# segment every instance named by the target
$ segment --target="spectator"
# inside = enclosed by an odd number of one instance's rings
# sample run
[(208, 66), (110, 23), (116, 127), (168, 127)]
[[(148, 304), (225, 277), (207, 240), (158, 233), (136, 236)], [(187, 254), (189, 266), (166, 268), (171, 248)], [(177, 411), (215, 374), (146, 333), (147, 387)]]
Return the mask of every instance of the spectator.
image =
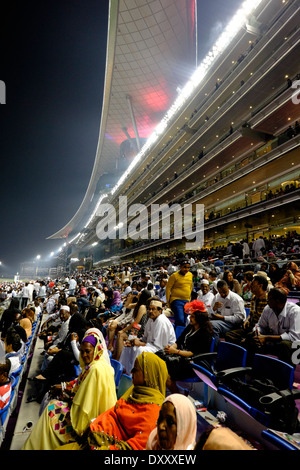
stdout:
[(252, 336), (254, 328), (258, 321), (264, 309), (267, 304), (267, 293), (268, 283), (267, 279), (263, 276), (255, 276), (251, 283), (251, 291), (253, 295), (252, 299), (251, 299), (249, 316), (247, 318), (244, 322), (242, 328), (230, 331), (225, 334), (225, 340), (231, 343), (237, 344), (241, 345), (246, 339), (248, 335)]
[(210, 450), (210, 451), (215, 450), (223, 451), (226, 450), (253, 450), (253, 448), (234, 432), (230, 429), (226, 427), (220, 426), (215, 427), (210, 427), (204, 432), (200, 436), (194, 449), (195, 451)]
[(300, 290), (300, 272), (298, 267), (296, 263), (294, 262), (289, 262), (286, 267), (286, 272), (282, 279), (276, 283), (275, 287), (283, 289), (287, 294), (291, 291), (294, 290)]
[(100, 415), (91, 423), (88, 434), (81, 445), (64, 446), (61, 450), (86, 450), (90, 449), (95, 450), (144, 450), (150, 433), (156, 424), (161, 406), (165, 396), (165, 387), (167, 372), (164, 362), (152, 353), (146, 353), (144, 352), (136, 358), (132, 374), (132, 387), (117, 401), (116, 405)]
[(64, 444), (73, 442), (85, 433), (89, 426), (92, 419), (112, 407), (116, 401), (114, 374), (113, 368), (107, 363), (103, 356), (103, 346), (98, 335), (89, 332), (84, 338), (80, 347), (80, 364), (82, 371), (78, 378), (71, 382), (52, 387), (51, 392), (54, 396), (59, 396), (59, 399), (52, 400), (47, 406), (32, 430), (23, 447), (23, 450), (53, 450)]
[(146, 446), (146, 450), (162, 450), (166, 451), (189, 450), (193, 449), (196, 441), (197, 425), (197, 414), (194, 406), (188, 398), (181, 394), (172, 394), (166, 398), (161, 408), (157, 422), (157, 427), (151, 432)]
[(283, 276), (283, 274), (282, 270), (277, 263), (273, 262), (274, 263), (270, 263), (269, 268), (269, 277), (271, 282), (275, 287), (275, 284), (281, 280)]
[(219, 338), (223, 336), (224, 337), (227, 332), (242, 326), (242, 324), (246, 317), (244, 302), (240, 296), (230, 290), (228, 284), (223, 280), (217, 282), (218, 293), (213, 300), (211, 319), (216, 340), (216, 344), (218, 344)]
[(11, 361), (11, 367), (9, 373), (10, 376), (20, 368), (21, 364), (20, 350), (22, 345), (20, 335), (15, 331), (13, 327), (10, 327), (7, 331), (6, 337), (5, 337), (4, 341), (6, 357)]
[(300, 307), (293, 303), (287, 301), (287, 296), (285, 292), (277, 288), (272, 288), (268, 295), (268, 304), (264, 309), (255, 327), (256, 333), (246, 344), (250, 364), (255, 353), (276, 355), (279, 359), (292, 365), (292, 347), (293, 343), (300, 340)]
[(117, 333), (117, 338), (115, 348), (113, 346), (113, 342), (115, 330), (113, 321), (108, 327), (109, 335), (108, 334), (109, 340), (108, 349), (113, 352), (113, 358), (119, 361), (124, 345), (124, 341), (128, 341), (128, 337), (135, 323), (141, 326), (140, 335), (141, 337), (144, 332), (145, 326), (148, 319), (147, 314), (147, 303), (151, 296), (149, 291), (147, 289), (143, 289), (139, 294), (137, 303), (134, 308), (132, 319), (130, 323)]
[(164, 348), (168, 344), (175, 344), (176, 339), (173, 325), (165, 315), (164, 316), (162, 302), (154, 298), (150, 300), (148, 311), (148, 320), (145, 329), (144, 334), (141, 339), (137, 338), (131, 341), (131, 344), (123, 348), (122, 354), (121, 355), (120, 360), (128, 374), (130, 373), (136, 357), (143, 352), (151, 352), (155, 353), (159, 350)]
[(225, 271), (223, 277), (223, 279), (227, 284), (230, 290), (235, 293), (241, 296), (242, 292), (242, 289), (240, 284), (237, 279), (234, 279), (233, 274), (231, 271)]
[(169, 278), (166, 288), (166, 292), (167, 306), (170, 307), (174, 315), (175, 321), (175, 326), (186, 326), (186, 316), (184, 312), (184, 305), (190, 301), (193, 288), (193, 276), (190, 270), (190, 262), (185, 260), (180, 262), (180, 268), (177, 272), (172, 274)]
[(241, 287), (242, 287), (242, 291), (241, 295), (244, 301), (248, 302), (251, 300), (252, 294), (251, 288), (251, 284), (253, 280), (254, 272), (250, 271), (248, 271), (244, 273), (244, 280)]
[(200, 285), (200, 289), (197, 294), (197, 299), (201, 301), (205, 304), (207, 311), (210, 315), (211, 311), (211, 306), (214, 298), (214, 294), (211, 291), (209, 287), (209, 281), (205, 279), (202, 279)]
[(10, 370), (11, 366), (11, 361), (7, 358), (1, 363), (0, 361), (0, 410), (3, 410), (8, 404), (10, 400), (11, 396), (11, 381), (9, 377)]
[(174, 344), (167, 344), (164, 349), (155, 353), (166, 362), (169, 375), (167, 382), (168, 389), (173, 393), (178, 393), (178, 388), (176, 384), (177, 380), (183, 380), (187, 378), (194, 377), (195, 375), (189, 361), (187, 359), (202, 353), (209, 352), (213, 336), (213, 331), (206, 308), (204, 303), (198, 300), (195, 300), (185, 305), (185, 309), (189, 313), (190, 323), (179, 336)]

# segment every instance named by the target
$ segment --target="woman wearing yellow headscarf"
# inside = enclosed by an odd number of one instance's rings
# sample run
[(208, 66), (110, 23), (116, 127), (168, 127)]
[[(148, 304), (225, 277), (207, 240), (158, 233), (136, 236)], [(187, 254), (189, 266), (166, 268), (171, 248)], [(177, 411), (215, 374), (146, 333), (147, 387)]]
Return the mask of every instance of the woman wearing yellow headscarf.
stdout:
[(52, 392), (56, 397), (59, 392), (61, 399), (51, 400), (34, 427), (30, 435), (23, 446), (23, 450), (52, 450), (64, 444), (76, 441), (88, 428), (92, 420), (97, 416), (112, 407), (116, 402), (116, 391), (114, 379), (114, 371), (110, 364), (106, 361), (103, 355), (103, 344), (98, 334), (90, 332), (86, 334), (81, 343), (79, 361), (82, 372), (74, 381), (52, 387)]
[(143, 352), (136, 359), (132, 373), (132, 381), (133, 385), (117, 402), (115, 406), (100, 415), (91, 423), (89, 432), (81, 444), (66, 446), (61, 447), (61, 450), (82, 450), (86, 449), (97, 450), (144, 450), (149, 436), (156, 424), (161, 406), (165, 398), (166, 384), (168, 373), (165, 362), (152, 353), (147, 352)]

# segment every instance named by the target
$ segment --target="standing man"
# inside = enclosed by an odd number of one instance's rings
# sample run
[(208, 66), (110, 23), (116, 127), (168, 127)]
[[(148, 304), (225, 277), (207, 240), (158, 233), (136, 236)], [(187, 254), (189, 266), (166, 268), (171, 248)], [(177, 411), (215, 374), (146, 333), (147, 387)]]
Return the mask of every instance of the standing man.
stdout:
[(263, 254), (263, 250), (265, 250), (265, 244), (264, 240), (262, 236), (259, 237), (259, 238), (254, 241), (252, 245), (252, 249), (254, 253), (254, 257), (257, 258)]
[(188, 260), (184, 260), (180, 262), (180, 269), (169, 277), (168, 282), (166, 288), (166, 297), (167, 305), (172, 311), (174, 315), (175, 319), (175, 326), (186, 326), (186, 315), (184, 309), (185, 304), (191, 300), (191, 296), (193, 289), (193, 275), (190, 271), (190, 264)]
[(22, 300), (21, 309), (23, 310), (27, 305), (29, 300), (30, 294), (30, 289), (28, 285), (28, 282), (26, 282), (24, 287), (22, 291)]
[(75, 295), (75, 291), (77, 286), (77, 283), (74, 277), (72, 276), (70, 280), (69, 281), (69, 296), (72, 297)]

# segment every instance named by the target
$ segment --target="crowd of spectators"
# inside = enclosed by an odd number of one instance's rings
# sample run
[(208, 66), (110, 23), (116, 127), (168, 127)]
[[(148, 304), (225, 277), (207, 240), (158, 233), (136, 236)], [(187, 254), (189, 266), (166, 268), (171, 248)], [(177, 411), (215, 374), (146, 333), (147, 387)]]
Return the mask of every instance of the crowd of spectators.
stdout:
[[(113, 449), (167, 449), (192, 448), (196, 443), (195, 427), (196, 412), (190, 414), (177, 386), (177, 381), (193, 375), (189, 359), (210, 350), (213, 338), (216, 350), (220, 340), (243, 345), (249, 352), (249, 361), (255, 352), (274, 354), (291, 365), (292, 342), (300, 340), (300, 315), (299, 298), (293, 302), (288, 297), (300, 291), (299, 244), (297, 233), (291, 233), (287, 237), (265, 238), (261, 237), (248, 244), (244, 239), (238, 243), (194, 253), (183, 253), (164, 258), (151, 259), (151, 263), (139, 262), (78, 272), (59, 279), (32, 280), (25, 283), (2, 283), (0, 294), (1, 370), (0, 394), (8, 396), (11, 373), (18, 368), (22, 349), (31, 333), (31, 326), (39, 314), (43, 314), (39, 337), (44, 341), (43, 364), (37, 376), (28, 378), (34, 382), (37, 392), (31, 399), (41, 403), (40, 418), (24, 447), (26, 449), (52, 449), (62, 447)], [(132, 376), (132, 386), (127, 394), (117, 401), (112, 368), (109, 356), (121, 362), (127, 375)], [(166, 434), (166, 423), (172, 414), (173, 421), (177, 419), (177, 435), (168, 442), (172, 429)], [(135, 426), (126, 429), (125, 424), (136, 405)], [(181, 410), (192, 417), (188, 427), (179, 422)], [(154, 381), (152, 374), (159, 378), (159, 384)], [(110, 426), (114, 428), (114, 435), (109, 432)], [(177, 327), (181, 327), (180, 333), (175, 333)], [(149, 399), (155, 406), (149, 407)]]

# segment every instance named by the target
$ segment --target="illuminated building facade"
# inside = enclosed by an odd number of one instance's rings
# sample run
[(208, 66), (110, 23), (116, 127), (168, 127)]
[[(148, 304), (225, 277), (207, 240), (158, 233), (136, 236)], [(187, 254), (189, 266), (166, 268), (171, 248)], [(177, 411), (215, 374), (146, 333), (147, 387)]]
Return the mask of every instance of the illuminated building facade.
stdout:
[[(98, 151), (89, 187), (81, 206), (71, 221), (51, 238), (65, 238), (72, 246), (72, 257), (92, 259), (93, 265), (164, 255), (185, 249), (185, 240), (155, 240), (109, 239), (101, 242), (96, 234), (99, 204), (109, 203), (116, 207), (120, 196), (127, 196), (128, 206), (139, 204), (149, 207), (153, 204), (203, 204), (205, 209), (205, 246), (212, 247), (221, 246), (241, 238), (251, 240), (261, 235), (269, 237), (300, 230), (299, 197), (300, 134), (297, 124), (300, 117), (300, 96), (299, 42), (300, 6), (297, 0), (253, 0), (241, 3), (241, 7), (201, 64), (193, 65), (194, 47), (195, 2), (134, 2), (141, 18), (133, 23), (141, 28), (133, 34), (132, 16), (123, 14), (130, 1), (118, 3), (117, 12), (111, 4), (110, 11), (105, 92)], [(127, 76), (125, 70), (134, 52), (130, 51), (123, 70), (120, 62), (130, 44), (123, 38), (128, 34), (137, 43), (147, 18), (145, 4), (151, 9), (155, 3), (161, 7), (155, 18), (158, 22), (164, 17), (179, 22), (178, 37), (170, 43), (161, 37), (160, 57), (168, 56), (172, 62), (172, 73), (168, 75), (162, 65), (150, 87), (143, 80), (153, 65), (154, 54), (145, 54), (152, 44), (144, 36), (144, 74), (137, 78), (134, 88), (141, 83), (136, 96), (125, 79), (118, 99), (123, 102), (124, 115), (132, 127), (113, 120), (116, 110), (113, 106), (117, 83)], [(97, 186), (106, 172), (117, 176), (111, 186), (97, 193)], [(184, 77), (188, 61), (193, 73), (188, 77)], [(156, 25), (147, 28), (159, 35)], [(123, 52), (119, 54), (122, 40), (126, 41)], [(113, 172), (112, 166), (116, 166), (116, 148), (118, 173)], [(177, 39), (181, 45), (180, 50), (176, 45)], [(127, 132), (129, 138), (121, 140)]]

